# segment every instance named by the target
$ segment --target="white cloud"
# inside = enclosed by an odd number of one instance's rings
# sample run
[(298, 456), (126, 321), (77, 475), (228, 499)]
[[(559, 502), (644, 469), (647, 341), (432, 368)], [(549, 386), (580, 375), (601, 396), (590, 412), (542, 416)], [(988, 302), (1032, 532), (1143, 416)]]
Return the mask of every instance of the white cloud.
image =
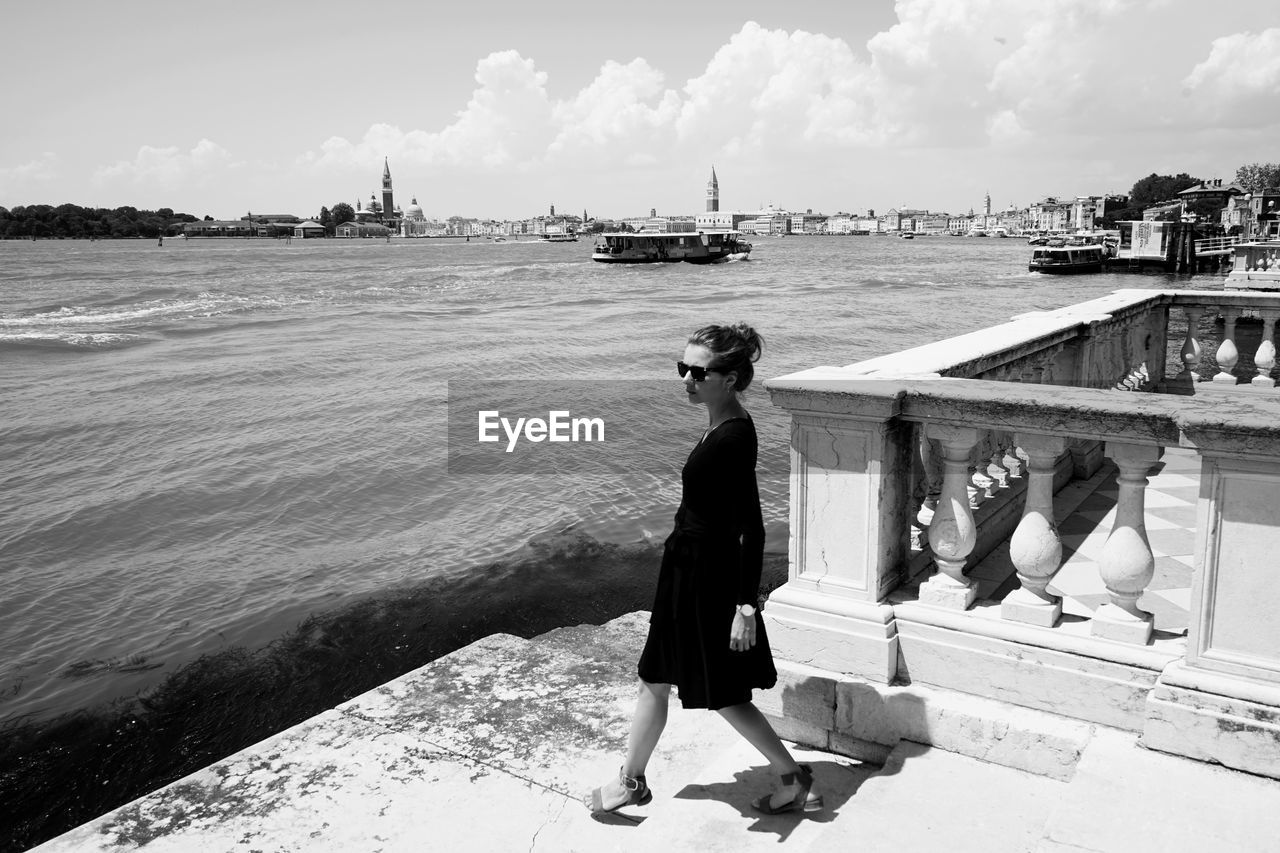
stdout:
[(552, 173), (568, 162), (580, 172), (624, 164), (645, 172), (644, 181), (677, 168), (736, 160), (750, 171), (773, 171), (785, 163), (806, 162), (796, 174), (831, 173), (843, 163), (876, 163), (894, 175), (864, 174), (861, 185), (902, 180), (911, 163), (980, 164), (984, 170), (1013, 170), (1014, 157), (1032, 157), (1024, 171), (1087, 175), (1113, 188), (1133, 179), (1124, 163), (1141, 159), (1143, 169), (1185, 169), (1210, 130), (1187, 125), (1187, 93), (1256, 132), (1276, 122), (1275, 104), (1259, 109), (1280, 87), (1280, 29), (1209, 40), (1205, 27), (1184, 16), (1173, 0), (1056, 0), (1051, 5), (1008, 0), (897, 0), (897, 24), (869, 38), (862, 50), (825, 34), (769, 29), (748, 21), (713, 54), (699, 73), (676, 87), (647, 59), (605, 63), (583, 88), (560, 101), (549, 97), (545, 73), (514, 50), (491, 54), (478, 62), (471, 99), (444, 128), (406, 130), (387, 124), (372, 125), (359, 140), (335, 136), (299, 160), (312, 168), (379, 169), (383, 158), (447, 168), (450, 174)]
[(1239, 33), (1215, 39), (1206, 58), (1195, 66), (1182, 82), (1191, 101), (1200, 111), (1217, 121), (1235, 123), (1256, 121), (1260, 114), (1269, 116), (1275, 121), (1280, 120), (1277, 109), (1280, 105), (1280, 28), (1271, 28), (1258, 33)]
[(575, 96), (554, 106), (551, 117), (558, 131), (548, 150), (553, 154), (606, 154), (620, 144), (632, 151), (655, 148), (669, 142), (671, 125), (679, 110), (680, 101), (678, 93), (664, 88), (664, 76), (643, 59), (638, 58), (625, 65), (611, 61), (605, 64), (592, 82)]
[(409, 162), (466, 167), (480, 166), (489, 169), (524, 165), (545, 153), (555, 136), (551, 117), (552, 105), (546, 93), (546, 75), (514, 50), (493, 53), (478, 62), (475, 78), (478, 85), (466, 106), (446, 128), (434, 133), (418, 130), (406, 132), (392, 125), (375, 124), (355, 144), (342, 137), (332, 137), (323, 144), (319, 153), (309, 152), (300, 158), (301, 165), (316, 167), (368, 168), (381, 164), (384, 155)]
[(99, 186), (119, 181), (123, 181), (165, 189), (204, 185), (212, 178), (235, 166), (228, 151), (212, 141), (203, 138), (189, 151), (184, 152), (178, 146), (158, 147), (143, 145), (132, 161), (119, 161), (115, 164), (97, 169), (93, 176), (94, 183)]
[(750, 21), (715, 54), (702, 74), (684, 85), (685, 98), (675, 127), (679, 138), (684, 141), (707, 140), (726, 150), (739, 151), (754, 148), (824, 148), (877, 141), (884, 133), (874, 122), (873, 98), (870, 93), (867, 67), (856, 59), (848, 44), (839, 39), (800, 31), (767, 30)]
[(10, 197), (16, 192), (31, 185), (56, 180), (60, 172), (58, 156), (52, 152), (43, 152), (40, 157), (18, 165), (7, 167), (0, 167), (0, 196)]

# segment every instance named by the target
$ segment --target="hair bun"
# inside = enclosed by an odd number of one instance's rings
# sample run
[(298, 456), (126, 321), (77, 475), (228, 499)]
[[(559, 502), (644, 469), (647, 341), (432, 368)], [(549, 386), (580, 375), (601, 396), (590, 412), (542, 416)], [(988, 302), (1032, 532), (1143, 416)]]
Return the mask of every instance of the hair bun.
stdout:
[(760, 357), (764, 343), (763, 339), (753, 327), (744, 321), (740, 321), (728, 326), (729, 331), (741, 340), (751, 362), (757, 361)]

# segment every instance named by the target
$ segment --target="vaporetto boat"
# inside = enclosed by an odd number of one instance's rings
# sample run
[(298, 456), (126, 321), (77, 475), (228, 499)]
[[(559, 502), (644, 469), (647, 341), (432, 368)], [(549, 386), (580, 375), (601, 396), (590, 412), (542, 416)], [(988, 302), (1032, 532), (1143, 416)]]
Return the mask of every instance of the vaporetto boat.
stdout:
[(1077, 234), (1067, 238), (1051, 238), (1045, 245), (1034, 250), (1028, 267), (1029, 271), (1054, 274), (1072, 274), (1101, 272), (1105, 259), (1116, 257), (1118, 237), (1106, 232)]
[(700, 264), (723, 262), (733, 257), (743, 258), (751, 251), (752, 245), (742, 239), (739, 231), (708, 231), (704, 232), (636, 232), (606, 233), (599, 236), (593, 250), (592, 260), (604, 263), (643, 263), (686, 262)]

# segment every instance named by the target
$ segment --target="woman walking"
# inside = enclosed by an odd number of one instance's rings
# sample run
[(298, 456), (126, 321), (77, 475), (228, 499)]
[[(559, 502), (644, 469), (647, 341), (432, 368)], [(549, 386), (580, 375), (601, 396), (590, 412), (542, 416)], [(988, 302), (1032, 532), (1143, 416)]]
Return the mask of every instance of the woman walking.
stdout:
[(690, 403), (707, 406), (709, 425), (687, 459), (682, 474), (682, 500), (664, 550), (647, 640), (639, 661), (640, 692), (630, 729), (627, 755), (617, 778), (591, 792), (591, 811), (601, 814), (652, 800), (644, 771), (665, 726), (670, 688), (675, 684), (683, 707), (716, 710), (766, 758), (783, 783), (773, 795), (755, 800), (754, 807), (767, 814), (822, 809), (822, 797), (813, 793), (810, 767), (797, 764), (761, 712), (751, 702), (751, 690), (773, 688), (777, 676), (757, 605), (763, 558), (764, 530), (755, 472), (757, 441), (754, 424), (737, 395), (749, 385), (764, 342), (746, 323), (707, 326), (692, 334), (677, 368)]

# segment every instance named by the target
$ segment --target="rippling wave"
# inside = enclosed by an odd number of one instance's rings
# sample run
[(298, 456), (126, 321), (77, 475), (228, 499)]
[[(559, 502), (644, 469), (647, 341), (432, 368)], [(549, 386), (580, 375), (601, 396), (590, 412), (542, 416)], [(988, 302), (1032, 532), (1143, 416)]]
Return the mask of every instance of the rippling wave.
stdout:
[[(1020, 241), (816, 239), (760, 241), (752, 260), (704, 267), (676, 264), (618, 268), (589, 262), (590, 245), (429, 241), (169, 241), (162, 249), (140, 241), (0, 243), (0, 399), (6, 415), (0, 447), (9, 463), (0, 474), (0, 719), (39, 718), (151, 690), (202, 654), (264, 646), (307, 618), (392, 590), (449, 578), (483, 592), (499, 581), (482, 573), (548, 533), (570, 531), (607, 544), (652, 544), (666, 536), (679, 495), (678, 471), (706, 416), (686, 404), (672, 365), (690, 331), (709, 322), (751, 320), (766, 338), (761, 378), (822, 364), (844, 364), (1124, 287), (1165, 285), (1164, 278), (1101, 275), (1060, 282), (1026, 274), (1027, 249)], [(446, 415), (448, 382), (529, 380), (528, 408), (537, 412), (539, 380), (584, 380), (607, 392), (635, 379), (671, 381), (623, 405), (626, 420), (654, 436), (618, 452), (606, 471), (483, 477), (448, 473)], [(745, 397), (761, 435), (760, 477), (771, 554), (786, 554), (789, 422), (757, 385)], [(598, 564), (577, 577), (590, 595), (592, 573), (609, 574)]]

